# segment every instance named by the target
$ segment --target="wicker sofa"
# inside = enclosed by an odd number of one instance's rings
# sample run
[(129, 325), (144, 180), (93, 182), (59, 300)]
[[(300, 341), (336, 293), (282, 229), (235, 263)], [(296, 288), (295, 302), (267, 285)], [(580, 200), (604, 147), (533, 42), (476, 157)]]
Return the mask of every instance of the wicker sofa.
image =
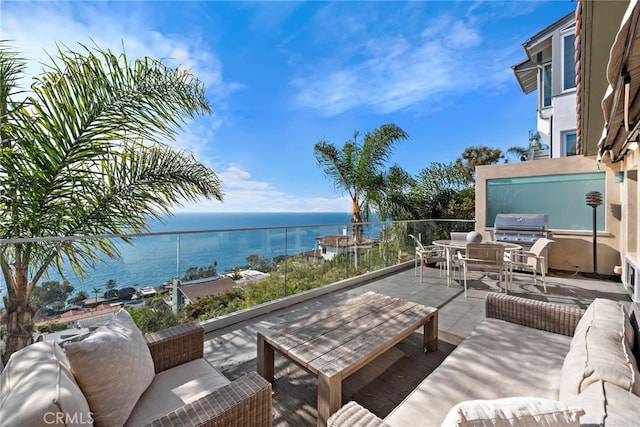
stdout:
[(271, 397), (271, 385), (255, 372), (231, 382), (203, 358), (204, 329), (197, 323), (186, 324), (143, 336), (125, 310), (120, 310), (107, 324), (100, 327), (84, 340), (63, 347), (52, 342), (37, 342), (13, 354), (0, 376), (0, 426), (19, 426), (81, 425), (132, 426), (152, 425), (157, 426), (270, 426), (272, 422)]
[(630, 312), (620, 303), (597, 298), (586, 310), (490, 292), (486, 299), (486, 317), (464, 341), (383, 420), (355, 402), (349, 402), (329, 419), (329, 426), (367, 427), (390, 426), (511, 426), (515, 425), (576, 426), (610, 426), (617, 427), (637, 425), (640, 418), (640, 378), (637, 363), (640, 338), (636, 316), (640, 315), (640, 304), (632, 304)]

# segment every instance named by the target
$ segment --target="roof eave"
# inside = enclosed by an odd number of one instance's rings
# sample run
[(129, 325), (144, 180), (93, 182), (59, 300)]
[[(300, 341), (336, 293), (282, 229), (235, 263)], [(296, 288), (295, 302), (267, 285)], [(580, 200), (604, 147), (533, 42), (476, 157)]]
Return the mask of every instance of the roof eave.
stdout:
[(518, 64), (512, 66), (515, 76), (522, 90), (525, 94), (529, 94), (537, 89), (537, 78), (538, 70), (536, 64), (531, 61), (532, 60), (527, 59)]

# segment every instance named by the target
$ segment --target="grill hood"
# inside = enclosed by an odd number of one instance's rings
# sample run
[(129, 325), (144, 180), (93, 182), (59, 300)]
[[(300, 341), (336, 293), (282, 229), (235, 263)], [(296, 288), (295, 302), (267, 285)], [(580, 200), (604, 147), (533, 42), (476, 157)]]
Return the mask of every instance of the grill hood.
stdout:
[(495, 219), (494, 226), (495, 230), (504, 229), (531, 230), (546, 230), (548, 223), (548, 214), (497, 214)]

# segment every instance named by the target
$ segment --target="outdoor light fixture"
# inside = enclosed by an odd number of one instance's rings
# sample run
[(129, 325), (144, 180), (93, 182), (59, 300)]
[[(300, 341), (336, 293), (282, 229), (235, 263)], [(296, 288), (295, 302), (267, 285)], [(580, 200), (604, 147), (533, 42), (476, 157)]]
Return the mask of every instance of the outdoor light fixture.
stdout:
[(593, 275), (596, 276), (597, 274), (597, 219), (596, 210), (598, 206), (602, 205), (602, 193), (597, 191), (591, 191), (586, 194), (586, 204), (593, 208)]

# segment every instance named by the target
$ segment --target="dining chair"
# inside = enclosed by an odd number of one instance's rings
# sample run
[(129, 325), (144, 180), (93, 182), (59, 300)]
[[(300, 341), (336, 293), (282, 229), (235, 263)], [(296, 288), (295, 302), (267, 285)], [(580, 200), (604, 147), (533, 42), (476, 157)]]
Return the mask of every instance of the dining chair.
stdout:
[(423, 267), (428, 263), (434, 263), (439, 264), (440, 272), (440, 276), (442, 276), (445, 262), (446, 262), (446, 258), (444, 254), (443, 248), (433, 245), (424, 246), (417, 237), (411, 234), (408, 235), (413, 239), (415, 246), (414, 267), (415, 265), (415, 275), (418, 276), (418, 261), (420, 264), (420, 283), (422, 283), (423, 273)]
[(452, 232), (454, 231), (450, 232), (450, 239), (453, 240), (459, 240), (466, 241), (468, 232)]
[(512, 251), (504, 255), (507, 262), (508, 272), (507, 286), (510, 287), (512, 280), (513, 270), (524, 271), (532, 271), (535, 285), (537, 285), (537, 272), (540, 270), (543, 282), (544, 293), (546, 293), (546, 271), (547, 267), (545, 257), (543, 253), (546, 247), (555, 241), (545, 238), (539, 238), (532, 246), (529, 250), (522, 250)]
[[(508, 273), (504, 253), (504, 245), (497, 243), (467, 243), (466, 247), (466, 251), (464, 255), (459, 251), (457, 255), (458, 260), (462, 267), (462, 272), (464, 276), (464, 280), (465, 298), (467, 295), (467, 273), (470, 271), (478, 271), (486, 273), (497, 273), (499, 276), (499, 286), (507, 280)], [(506, 290), (506, 283), (505, 284), (505, 292)]]

